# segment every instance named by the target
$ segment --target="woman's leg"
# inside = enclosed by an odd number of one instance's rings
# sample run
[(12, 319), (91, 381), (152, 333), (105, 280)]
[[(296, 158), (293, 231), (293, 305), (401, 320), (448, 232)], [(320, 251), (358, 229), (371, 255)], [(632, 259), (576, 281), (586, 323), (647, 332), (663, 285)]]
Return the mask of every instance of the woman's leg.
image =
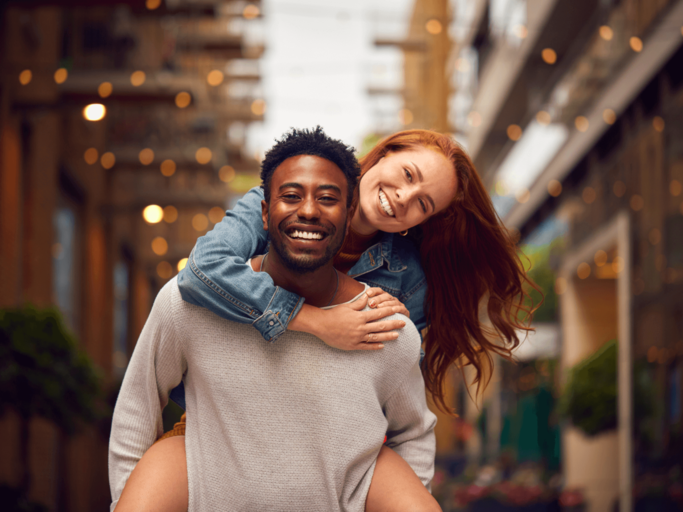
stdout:
[(173, 436), (159, 441), (152, 445), (140, 460), (131, 474), (125, 486), (115, 510), (117, 512), (186, 512), (188, 508), (188, 485), (185, 440), (185, 436)]
[(441, 512), (441, 508), (406, 461), (390, 448), (382, 446), (378, 458), (366, 501), (365, 512)]

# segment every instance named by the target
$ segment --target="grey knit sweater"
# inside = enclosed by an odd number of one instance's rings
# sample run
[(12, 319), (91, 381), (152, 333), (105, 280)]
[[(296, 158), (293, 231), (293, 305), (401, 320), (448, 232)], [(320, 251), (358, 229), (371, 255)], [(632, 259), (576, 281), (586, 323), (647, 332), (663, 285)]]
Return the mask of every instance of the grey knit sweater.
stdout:
[(189, 512), (210, 511), (363, 511), (376, 460), (386, 432), (388, 445), (407, 461), (428, 488), (434, 471), (435, 440), (433, 432), (436, 418), (426, 407), (424, 385), (419, 368), (420, 336), (409, 319), (396, 340), (377, 352), (335, 350), (309, 334), (288, 331), (275, 343), (267, 343), (253, 327), (224, 320), (205, 309), (183, 302), (174, 278), (160, 291), (132, 356), (115, 409), (109, 449), (109, 472), (113, 511), (126, 482), (137, 462), (162, 432), (161, 411), (167, 403), (170, 391), (182, 380), (185, 386), (188, 417), (185, 439), (189, 482)]

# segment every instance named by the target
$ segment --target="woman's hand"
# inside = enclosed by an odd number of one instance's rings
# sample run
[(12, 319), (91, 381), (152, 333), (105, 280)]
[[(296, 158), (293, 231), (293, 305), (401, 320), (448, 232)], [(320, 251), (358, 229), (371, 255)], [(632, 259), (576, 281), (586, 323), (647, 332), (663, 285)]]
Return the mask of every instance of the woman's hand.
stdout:
[[(288, 328), (292, 330), (307, 332), (318, 337), (331, 347), (343, 350), (378, 350), (384, 347), (384, 342), (394, 340), (399, 336), (395, 330), (403, 328), (406, 323), (402, 320), (382, 320), (396, 313), (407, 313), (406, 308), (392, 296), (375, 288), (370, 290), (379, 290), (382, 294), (375, 294), (370, 298), (364, 296), (354, 302), (337, 306), (329, 310), (325, 310), (304, 304), (301, 310), (290, 322)], [(375, 309), (362, 311), (370, 300), (375, 301)]]
[(378, 287), (368, 288), (367, 294), (368, 298), (368, 306), (371, 308), (394, 307), (398, 307), (401, 309), (396, 313), (400, 313), (410, 318), (410, 313), (401, 301), (392, 295)]

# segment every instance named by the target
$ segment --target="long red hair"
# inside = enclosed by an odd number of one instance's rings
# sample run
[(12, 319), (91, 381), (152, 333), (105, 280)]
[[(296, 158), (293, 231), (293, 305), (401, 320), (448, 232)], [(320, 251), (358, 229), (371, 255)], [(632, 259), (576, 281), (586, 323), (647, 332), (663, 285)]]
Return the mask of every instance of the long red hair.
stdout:
[[(425, 357), (422, 367), (426, 387), (441, 410), (451, 412), (444, 399), (446, 376), (454, 363), (470, 364), (477, 370), (473, 384), (486, 384), (487, 368), (492, 368), (494, 352), (509, 359), (512, 350), (519, 345), (519, 332), (532, 330), (528, 325), (533, 309), (525, 303), (525, 283), (539, 290), (527, 277), (517, 252), (516, 245), (494, 209), (492, 202), (470, 158), (457, 142), (445, 135), (426, 130), (408, 130), (393, 134), (379, 143), (360, 160), (361, 176), (388, 153), (420, 148), (426, 148), (439, 152), (452, 163), (457, 180), (457, 192), (448, 207), (412, 229), (410, 235), (419, 244), (422, 264), (427, 283), (425, 310), (428, 328), (425, 340)], [(480, 306), (485, 301), (491, 328), (483, 323), (480, 316)]]

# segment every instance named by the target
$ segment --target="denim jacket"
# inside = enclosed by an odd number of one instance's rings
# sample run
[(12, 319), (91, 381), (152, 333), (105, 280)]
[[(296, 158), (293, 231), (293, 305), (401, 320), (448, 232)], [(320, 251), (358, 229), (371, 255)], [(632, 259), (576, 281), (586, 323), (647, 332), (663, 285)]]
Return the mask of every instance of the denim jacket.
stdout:
[[(251, 323), (267, 341), (274, 342), (286, 330), (289, 322), (300, 310), (304, 301), (302, 297), (276, 286), (268, 273), (254, 273), (246, 262), (250, 257), (267, 252), (268, 234), (263, 228), (261, 202), (264, 198), (263, 191), (259, 186), (250, 190), (211, 231), (198, 239), (185, 267), (178, 275), (178, 284), (182, 298), (188, 302), (208, 309), (222, 318), (241, 323)], [(351, 268), (348, 275), (373, 287), (381, 288), (402, 301), (410, 313), (410, 318), (420, 333), (426, 326), (424, 304), (426, 293), (426, 281), (417, 249), (410, 240), (385, 232), (378, 242), (365, 251), (358, 262)], [(171, 399), (184, 407), (184, 391), (179, 395), (182, 384), (171, 393)]]

